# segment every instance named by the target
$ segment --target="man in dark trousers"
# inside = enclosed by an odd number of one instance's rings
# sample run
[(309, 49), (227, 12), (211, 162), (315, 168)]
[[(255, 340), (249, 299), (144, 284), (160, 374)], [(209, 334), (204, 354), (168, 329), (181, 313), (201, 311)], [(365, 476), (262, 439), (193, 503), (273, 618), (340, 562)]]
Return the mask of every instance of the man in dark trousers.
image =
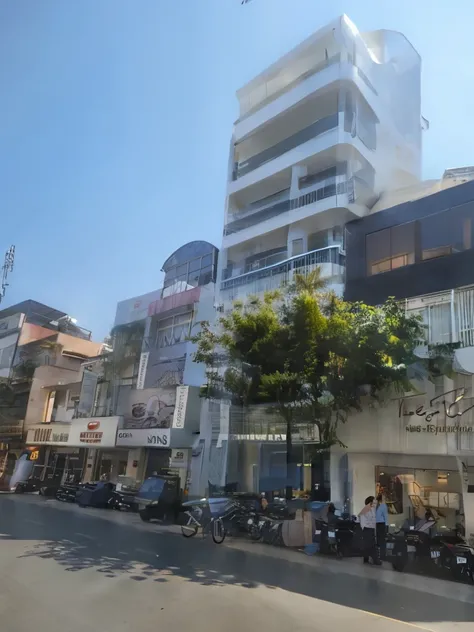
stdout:
[(369, 496), (365, 501), (365, 505), (359, 514), (360, 525), (362, 530), (363, 549), (364, 563), (369, 563), (369, 558), (372, 558), (373, 564), (378, 566), (381, 565), (376, 544), (376, 509), (374, 505), (374, 496)]

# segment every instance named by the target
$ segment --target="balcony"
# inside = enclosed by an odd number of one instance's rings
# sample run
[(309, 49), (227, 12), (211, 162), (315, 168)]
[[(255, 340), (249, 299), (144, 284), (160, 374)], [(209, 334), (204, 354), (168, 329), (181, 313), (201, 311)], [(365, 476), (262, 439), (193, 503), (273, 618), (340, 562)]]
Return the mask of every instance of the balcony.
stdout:
[(459, 343), (460, 348), (474, 347), (474, 288), (463, 288), (440, 294), (424, 296), (406, 300), (406, 309), (408, 314), (416, 314), (421, 317), (425, 334), (420, 345), (441, 345), (453, 343)]
[(326, 132), (337, 128), (339, 119), (338, 112), (336, 112), (320, 119), (310, 125), (250, 158), (240, 163), (237, 163), (233, 172), (233, 179), (234, 181), (276, 158), (288, 152), (302, 144), (321, 135)]
[(225, 302), (243, 299), (247, 296), (281, 288), (291, 282), (295, 273), (307, 274), (317, 268), (321, 268), (321, 274), (323, 278), (343, 276), (345, 268), (345, 256), (340, 245), (333, 245), (328, 247), (312, 251), (305, 254), (287, 258), (287, 252), (281, 252), (259, 260), (252, 264), (253, 270), (246, 266), (241, 274), (228, 278), (225, 274), (221, 286), (222, 297)]

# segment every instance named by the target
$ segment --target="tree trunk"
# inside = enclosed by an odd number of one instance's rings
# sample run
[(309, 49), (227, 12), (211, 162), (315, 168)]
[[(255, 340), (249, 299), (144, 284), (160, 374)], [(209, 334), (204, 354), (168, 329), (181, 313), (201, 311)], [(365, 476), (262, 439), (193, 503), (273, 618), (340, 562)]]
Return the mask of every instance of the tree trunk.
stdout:
[(286, 477), (287, 481), (286, 486), (286, 500), (291, 500), (293, 496), (293, 487), (292, 483), (293, 467), (292, 442), (292, 428), (291, 419), (288, 415), (286, 422), (286, 456), (287, 472)]

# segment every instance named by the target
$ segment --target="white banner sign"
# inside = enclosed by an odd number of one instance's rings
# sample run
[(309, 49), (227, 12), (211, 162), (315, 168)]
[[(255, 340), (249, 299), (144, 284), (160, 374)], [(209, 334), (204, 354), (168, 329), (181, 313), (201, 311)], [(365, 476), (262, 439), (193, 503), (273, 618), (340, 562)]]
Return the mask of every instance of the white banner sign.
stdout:
[(174, 413), (173, 418), (172, 428), (184, 429), (185, 421), (187, 404), (189, 387), (187, 386), (178, 386), (176, 389), (176, 401)]
[(144, 390), (145, 379), (147, 368), (149, 356), (149, 352), (142, 352), (140, 358), (136, 389), (139, 390)]
[(170, 444), (170, 429), (120, 429), (117, 434), (117, 439), (116, 444), (117, 446), (158, 448), (168, 448)]

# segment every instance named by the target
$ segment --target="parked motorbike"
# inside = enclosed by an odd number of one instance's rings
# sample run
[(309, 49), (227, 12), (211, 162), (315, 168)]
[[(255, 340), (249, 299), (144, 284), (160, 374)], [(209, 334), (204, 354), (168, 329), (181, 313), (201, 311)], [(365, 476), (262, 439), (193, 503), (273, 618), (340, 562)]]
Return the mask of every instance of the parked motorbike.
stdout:
[(77, 494), (82, 486), (81, 484), (74, 484), (68, 483), (60, 486), (57, 490), (55, 496), (58, 501), (75, 503)]
[(437, 521), (434, 517), (427, 514), (424, 520), (419, 520), (416, 526), (405, 527), (407, 543), (415, 548), (416, 554), (415, 560), (425, 572), (436, 571), (447, 572), (456, 580), (474, 583), (474, 550), (467, 544), (462, 536), (454, 530), (438, 530)]
[(108, 502), (108, 508), (119, 511), (135, 512), (138, 511), (138, 507), (136, 499), (136, 493), (130, 492), (120, 491), (114, 490)]

